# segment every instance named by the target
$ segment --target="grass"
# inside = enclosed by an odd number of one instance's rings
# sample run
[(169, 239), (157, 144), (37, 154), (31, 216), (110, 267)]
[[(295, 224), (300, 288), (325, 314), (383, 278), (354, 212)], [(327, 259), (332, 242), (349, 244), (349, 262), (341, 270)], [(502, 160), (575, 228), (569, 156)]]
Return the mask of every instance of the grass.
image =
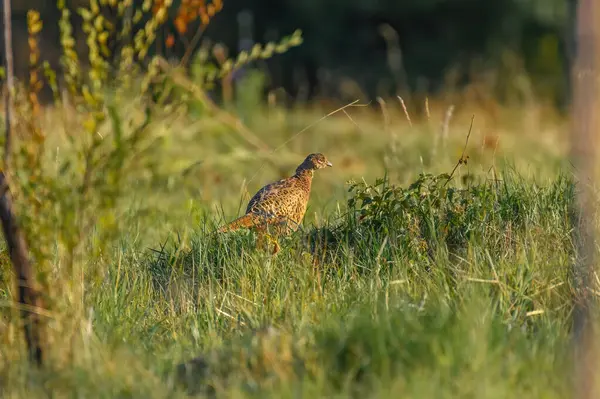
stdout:
[[(162, 138), (150, 171), (135, 172), (115, 213), (119, 228), (104, 251), (93, 251), (93, 237), (89, 237), (88, 255), (81, 259), (84, 299), (76, 311), (59, 301), (49, 314), (50, 365), (42, 371), (29, 368), (16, 324), (16, 313), (8, 301), (13, 287), (4, 283), (0, 327), (0, 385), (4, 397), (46, 397), (49, 393), (61, 397), (186, 397), (186, 389), (196, 394), (235, 397), (453, 397), (502, 398), (506, 397), (563, 398), (570, 392), (568, 341), (570, 335), (569, 268), (573, 254), (569, 213), (574, 187), (567, 161), (562, 119), (550, 117), (537, 108), (505, 109), (494, 120), (483, 110), (466, 106), (456, 111), (447, 142), (438, 141), (444, 107), (435, 107), (432, 119), (413, 117), (411, 128), (399, 108), (390, 104), (387, 123), (377, 109), (352, 108), (329, 117), (300, 135), (294, 135), (329, 111), (313, 108), (286, 111), (278, 108), (246, 112), (248, 125), (273, 151), (259, 154), (239, 134), (210, 119), (182, 115), (153, 121), (153, 135)], [(241, 214), (249, 197), (263, 184), (290, 173), (308, 152), (324, 152), (335, 167), (316, 173), (309, 210), (300, 232), (282, 241), (282, 251), (274, 257), (256, 249), (251, 232), (212, 236), (214, 227)], [(461, 155), (472, 112), (476, 120), (467, 146), (468, 164), (459, 166), (450, 185), (439, 174), (450, 172)], [(66, 298), (78, 283), (66, 278), (53, 281), (52, 292)], [(59, 257), (49, 274), (61, 275)], [(196, 357), (195, 367), (176, 367)], [(54, 121), (56, 111), (48, 110), (47, 121)], [(61, 129), (52, 140), (62, 145)], [(5, 263), (2, 276), (10, 276)]]

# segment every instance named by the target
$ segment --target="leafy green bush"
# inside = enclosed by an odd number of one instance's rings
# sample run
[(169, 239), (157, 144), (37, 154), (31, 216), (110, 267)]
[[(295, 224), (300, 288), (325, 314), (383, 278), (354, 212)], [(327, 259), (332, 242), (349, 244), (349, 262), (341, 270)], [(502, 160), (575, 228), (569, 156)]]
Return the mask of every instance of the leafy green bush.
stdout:
[[(374, 185), (363, 184), (352, 184), (349, 190), (353, 196), (347, 202), (352, 215), (349, 231), (360, 231), (376, 232), (381, 236), (386, 236), (408, 256), (417, 259), (443, 246), (452, 253), (463, 255), (469, 244), (484, 245), (495, 253), (511, 249), (497, 239), (509, 229), (519, 231), (547, 222), (537, 207), (543, 204), (545, 211), (567, 217), (569, 204), (573, 201), (573, 184), (564, 177), (560, 177), (548, 187), (525, 187), (508, 175), (504, 176), (504, 180), (496, 180), (461, 188), (449, 185), (450, 176), (446, 174), (437, 175), (421, 174), (417, 180), (406, 188), (390, 185), (386, 179), (378, 179)], [(565, 219), (560, 218), (554, 223), (560, 223), (559, 227), (564, 227)]]

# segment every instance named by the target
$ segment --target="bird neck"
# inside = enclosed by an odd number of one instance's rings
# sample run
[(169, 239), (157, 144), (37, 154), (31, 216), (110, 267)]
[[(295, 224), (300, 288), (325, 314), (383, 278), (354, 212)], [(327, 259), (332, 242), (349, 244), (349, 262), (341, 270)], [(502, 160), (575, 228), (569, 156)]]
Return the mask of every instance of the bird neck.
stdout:
[(304, 168), (301, 166), (296, 169), (295, 174), (296, 177), (305, 177), (312, 178), (314, 173), (314, 170), (309, 168)]
[(300, 180), (306, 183), (308, 187), (309, 189), (310, 187), (314, 173), (314, 169), (308, 169), (298, 168), (294, 176), (295, 177)]

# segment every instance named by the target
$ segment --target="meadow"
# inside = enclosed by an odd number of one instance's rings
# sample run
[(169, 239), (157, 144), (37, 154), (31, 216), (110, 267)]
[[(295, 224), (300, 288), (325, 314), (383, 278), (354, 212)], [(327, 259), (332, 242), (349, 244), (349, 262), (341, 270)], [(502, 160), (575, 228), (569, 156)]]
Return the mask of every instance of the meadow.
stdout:
[[(414, 104), (407, 104), (408, 118), (399, 101), (391, 98), (382, 106), (349, 107), (324, 118), (338, 106), (309, 106), (286, 109), (278, 105), (237, 108), (247, 128), (235, 129), (220, 118), (196, 115), (188, 108), (167, 109), (148, 124), (150, 144), (130, 161), (120, 197), (81, 238), (83, 245), (66, 270), (59, 229), (68, 201), (48, 208), (57, 214), (45, 224), (25, 220), (32, 247), (47, 245), (47, 263), (41, 263), (52, 304), (46, 314), (48, 343), (46, 368), (38, 370), (29, 366), (17, 323), (8, 261), (3, 263), (2, 314), (0, 321), (0, 385), (3, 397), (185, 397), (189, 394), (232, 397), (321, 397), (502, 398), (509, 397), (562, 398), (569, 393), (570, 282), (569, 271), (573, 255), (569, 211), (574, 195), (573, 173), (567, 160), (566, 120), (541, 106), (495, 107), (493, 113), (475, 103), (456, 103), (452, 119), (444, 121), (450, 101), (430, 101), (429, 112), (413, 113)], [(249, 197), (264, 184), (290, 174), (309, 152), (323, 152), (335, 166), (316, 172), (310, 204), (301, 230), (282, 241), (282, 250), (275, 256), (256, 248), (253, 232), (213, 235), (214, 228), (242, 214)], [(69, 153), (67, 111), (52, 107), (44, 110), (43, 122), (56, 128), (47, 138), (48, 170), (77, 154)], [(59, 188), (70, 186), (56, 166), (51, 179)], [(135, 103), (119, 113), (136, 117)], [(142, 158), (151, 166), (135, 168)]]
[[(206, 49), (198, 51), (187, 68), (148, 53), (173, 2), (147, 2), (133, 14), (133, 3), (100, 1), (80, 10), (89, 53), (77, 54), (66, 2), (58, 1), (62, 52), (60, 72), (43, 63), (36, 43), (43, 26), (38, 12), (28, 12), (29, 76), (15, 87), (12, 160), (4, 165), (19, 222), (27, 240), (43, 302), (33, 310), (43, 320), (43, 367), (37, 367), (27, 358), (9, 253), (3, 245), (0, 255), (0, 391), (5, 398), (68, 397), (120, 398), (247, 397), (565, 398), (572, 390), (571, 337), (574, 198), (577, 187), (568, 158), (569, 120), (525, 89), (505, 105), (491, 98), (489, 87), (450, 88), (431, 98), (386, 98), (370, 104), (358, 101), (344, 105), (317, 101), (286, 107), (279, 91), (262, 98), (265, 78), (249, 66), (302, 44), (301, 32), (213, 64)], [(242, 214), (251, 195), (267, 183), (291, 174), (308, 153), (323, 152), (334, 167), (317, 171), (303, 225), (297, 232), (280, 240), (281, 250), (275, 255), (258, 247), (252, 231), (215, 234), (215, 229)], [(199, 33), (224, 4), (214, 1), (188, 21), (188, 9), (178, 8), (179, 27), (199, 22)], [(246, 79), (232, 83), (231, 72), (246, 66)], [(52, 89), (53, 102), (38, 101), (42, 87)], [(206, 94), (222, 90), (221, 101), (211, 102)]]

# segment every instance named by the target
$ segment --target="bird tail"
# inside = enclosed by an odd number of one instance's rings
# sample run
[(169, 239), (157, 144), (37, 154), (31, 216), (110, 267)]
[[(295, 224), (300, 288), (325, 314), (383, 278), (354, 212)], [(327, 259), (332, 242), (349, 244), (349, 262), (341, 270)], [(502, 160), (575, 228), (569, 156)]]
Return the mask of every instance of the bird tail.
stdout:
[(253, 226), (257, 224), (258, 220), (258, 216), (250, 213), (238, 218), (231, 222), (223, 226), (216, 231), (220, 233), (237, 230), (241, 228), (248, 228)]

